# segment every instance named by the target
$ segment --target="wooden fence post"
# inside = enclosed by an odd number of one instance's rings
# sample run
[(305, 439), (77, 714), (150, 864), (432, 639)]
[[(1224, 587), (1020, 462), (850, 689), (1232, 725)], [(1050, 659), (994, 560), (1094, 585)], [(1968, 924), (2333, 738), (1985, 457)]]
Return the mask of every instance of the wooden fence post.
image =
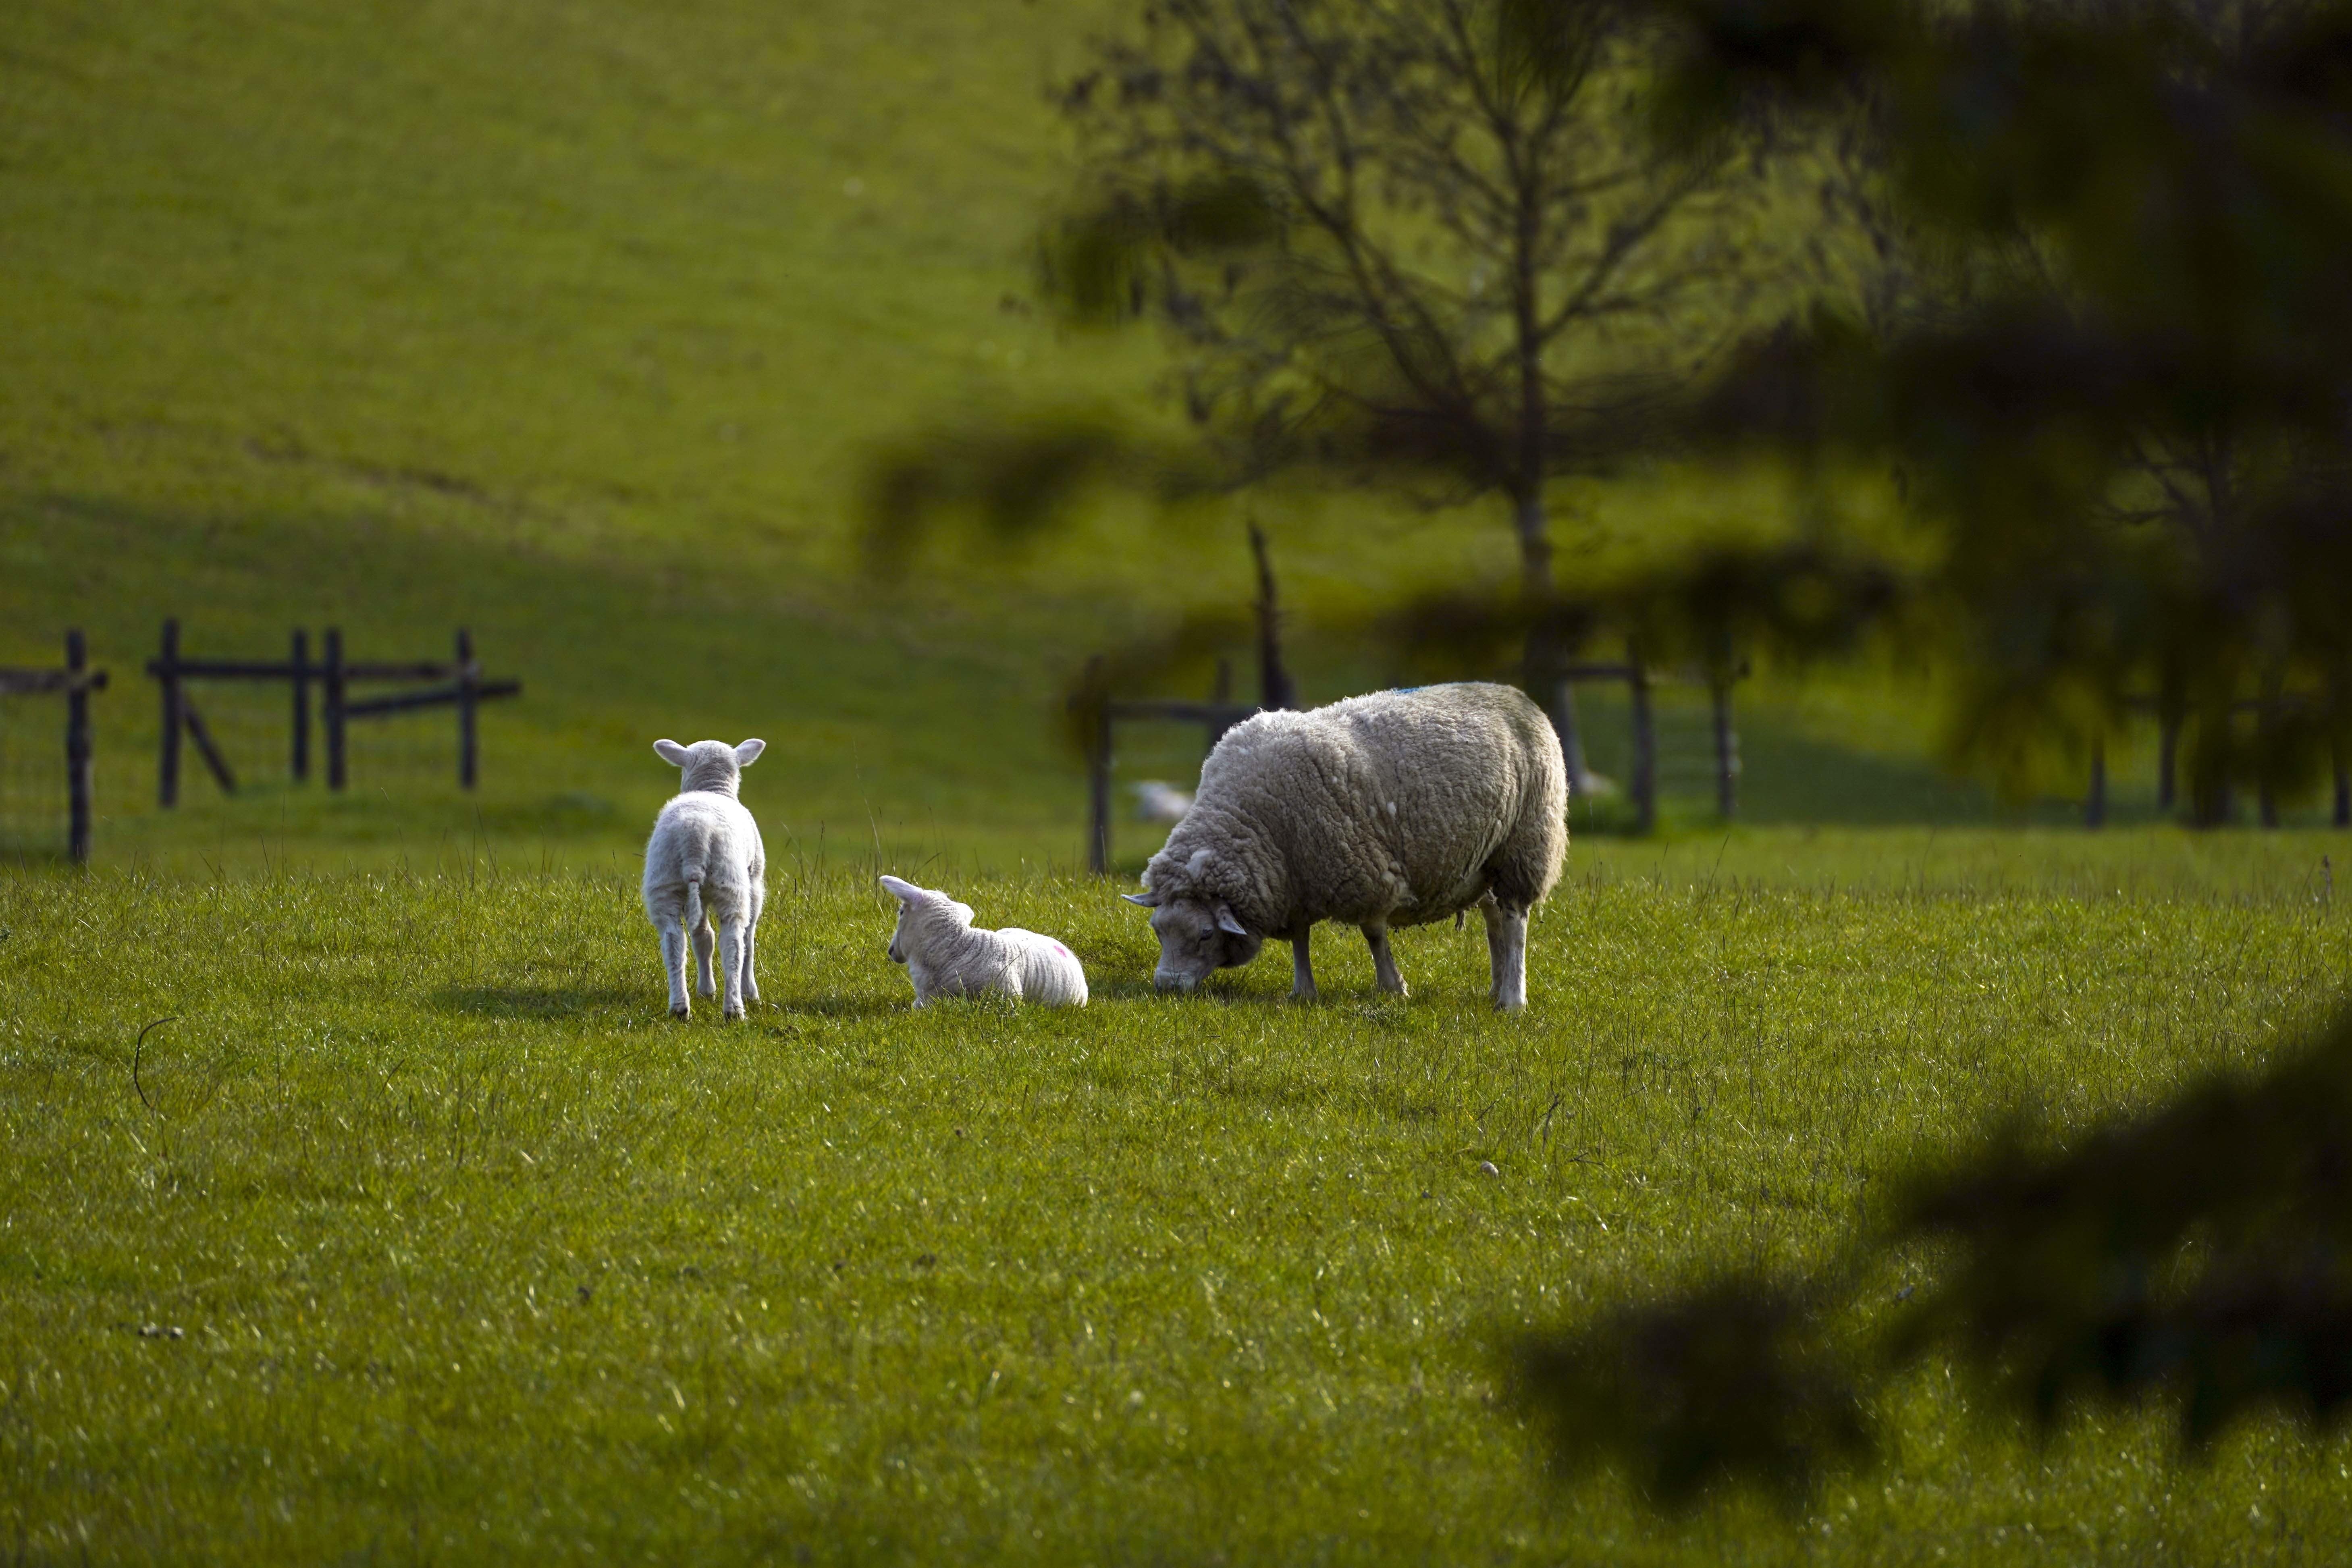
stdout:
[(2177, 797), (2177, 759), (2180, 729), (2178, 714), (2167, 711), (2160, 718), (2158, 794), (2158, 810), (2168, 812), (2175, 807)]
[(1090, 872), (1100, 876), (1108, 872), (1110, 832), (1111, 721), (1108, 692), (1103, 678), (1103, 656), (1090, 656), (1078, 697), (1073, 700), (1087, 703), (1089, 801), (1087, 840), (1087, 862)]
[(339, 627), (330, 626), (323, 631), (323, 653), (324, 660), (322, 713), (329, 788), (339, 792), (344, 789), (347, 780), (345, 719), (346, 692), (341, 639)]
[(1633, 787), (1637, 815), (1637, 830), (1645, 834), (1654, 829), (1657, 813), (1657, 760), (1655, 725), (1646, 669), (1638, 655), (1629, 654), (1629, 684), (1633, 733)]
[(2268, 830), (2279, 826), (2278, 800), (2273, 778), (2276, 714), (2283, 681), (2275, 668), (2264, 677), (2263, 693), (2256, 709), (2256, 746), (2259, 771), (2257, 787), (2259, 825)]
[(461, 788), (470, 791), (476, 787), (478, 772), (478, 737), (477, 720), (478, 669), (475, 662), (469, 630), (462, 627), (457, 631), (456, 644), (457, 661), (458, 773)]
[(1737, 732), (1733, 725), (1730, 677), (1720, 676), (1712, 683), (1713, 731), (1717, 768), (1718, 814), (1726, 822), (1736, 819), (1738, 805), (1738, 778), (1740, 769)]
[(66, 742), (69, 810), (68, 855), (76, 864), (87, 864), (90, 850), (93, 786), (93, 752), (90, 724), (87, 647), (83, 631), (75, 627), (65, 634), (68, 714)]
[(184, 721), (182, 708), (182, 692), (178, 669), (179, 624), (174, 617), (163, 621), (160, 656), (153, 668), (161, 685), (162, 703), (158, 784), (158, 800), (160, 807), (172, 808), (177, 802), (181, 741)]
[(2095, 738), (2092, 743), (2089, 781), (2084, 807), (2084, 826), (2086, 829), (2099, 829), (2105, 825), (2107, 813), (2107, 777), (2103, 738)]
[(299, 784), (308, 777), (310, 750), (310, 721), (308, 645), (306, 630), (297, 629), (292, 633), (290, 648), (291, 685), (291, 778)]

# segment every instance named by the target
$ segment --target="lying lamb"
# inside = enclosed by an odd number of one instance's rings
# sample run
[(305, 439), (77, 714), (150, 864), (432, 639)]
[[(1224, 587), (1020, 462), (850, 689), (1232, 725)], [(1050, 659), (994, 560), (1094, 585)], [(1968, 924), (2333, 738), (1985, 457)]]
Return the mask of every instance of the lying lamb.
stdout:
[(765, 742), (753, 738), (733, 747), (710, 740), (687, 747), (667, 739), (655, 742), (656, 754), (683, 771), (681, 792), (663, 806), (647, 846), (643, 885), (644, 907), (659, 934), (673, 1016), (685, 1019), (691, 1011), (686, 988), (685, 955), (689, 931), (698, 964), (699, 994), (713, 995), (712, 920), (716, 920), (719, 960), (724, 977), (723, 1016), (730, 1020), (743, 1017), (745, 1001), (760, 999), (753, 971), (756, 931), (764, 902), (764, 850), (756, 822), (738, 799), (740, 771), (761, 754)]
[(937, 996), (975, 995), (988, 991), (1049, 1005), (1086, 1005), (1089, 995), (1082, 964), (1067, 947), (1053, 938), (1022, 929), (975, 930), (971, 907), (886, 874), (880, 883), (900, 900), (899, 917), (887, 952), (892, 961), (907, 964), (919, 1008)]
[(1264, 712), (1228, 731), (1206, 760), (1193, 806), (1145, 869), (1146, 893), (1125, 897), (1154, 910), (1150, 922), (1162, 945), (1154, 984), (1190, 991), (1216, 969), (1249, 963), (1270, 935), (1293, 944), (1296, 1000), (1316, 996), (1309, 956), (1309, 928), (1327, 918), (1360, 926), (1370, 948), (1381, 989), (1406, 994), (1387, 941), (1390, 927), (1436, 921), (1477, 904), (1486, 922), (1494, 1005), (1510, 1011), (1526, 1005), (1525, 946), (1528, 915), (1558, 881), (1566, 843), (1566, 772), (1558, 739), (1543, 711), (1518, 691), (1497, 684), (1464, 683), (1367, 695), (1313, 710)]

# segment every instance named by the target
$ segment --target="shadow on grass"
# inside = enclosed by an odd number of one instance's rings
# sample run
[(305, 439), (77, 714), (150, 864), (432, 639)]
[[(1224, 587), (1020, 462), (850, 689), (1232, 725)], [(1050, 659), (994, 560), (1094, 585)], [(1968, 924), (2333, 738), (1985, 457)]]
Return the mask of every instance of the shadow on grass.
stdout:
[[(431, 1004), (439, 1010), (485, 1016), (536, 1018), (542, 1019), (564, 1017), (646, 1003), (648, 992), (614, 987), (545, 986), (446, 988), (434, 994)], [(653, 1000), (659, 1002), (658, 993), (653, 993)]]

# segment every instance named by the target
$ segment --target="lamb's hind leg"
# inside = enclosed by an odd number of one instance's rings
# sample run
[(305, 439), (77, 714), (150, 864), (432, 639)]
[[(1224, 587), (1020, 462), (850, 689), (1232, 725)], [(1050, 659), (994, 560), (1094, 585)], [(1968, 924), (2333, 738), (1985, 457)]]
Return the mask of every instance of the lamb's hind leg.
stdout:
[(1496, 1008), (1507, 1012), (1520, 1011), (1527, 1005), (1525, 967), (1528, 911), (1507, 908), (1490, 897), (1481, 904), (1488, 939), (1492, 980), (1490, 994)]
[(1302, 931), (1291, 941), (1294, 962), (1294, 987), (1290, 999), (1297, 1002), (1311, 1002), (1317, 999), (1318, 994), (1312, 972), (1309, 947), (1311, 932)]
[(671, 914), (657, 926), (665, 970), (669, 990), (669, 1008), (673, 1016), (683, 1019), (689, 1016), (690, 1010), (686, 977), (687, 937), (682, 920)]
[(716, 994), (712, 964), (713, 928), (707, 910), (690, 933), (698, 973), (697, 994), (706, 998)]
[(730, 1020), (740, 1019), (744, 1015), (743, 983), (746, 924), (739, 916), (724, 921), (718, 933), (719, 958), (724, 984), (722, 1016)]
[(1409, 994), (1409, 989), (1397, 966), (1391, 947), (1389, 931), (1384, 926), (1367, 925), (1360, 928), (1370, 949), (1375, 965), (1377, 984), (1381, 990), (1402, 996)]

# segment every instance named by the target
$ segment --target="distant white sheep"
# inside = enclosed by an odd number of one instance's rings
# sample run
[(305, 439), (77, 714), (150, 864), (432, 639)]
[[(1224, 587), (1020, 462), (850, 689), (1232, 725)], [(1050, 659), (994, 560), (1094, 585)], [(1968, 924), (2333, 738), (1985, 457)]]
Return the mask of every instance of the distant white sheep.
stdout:
[(940, 893), (885, 874), (879, 883), (900, 900), (899, 917), (887, 952), (892, 961), (907, 964), (919, 1008), (939, 996), (970, 996), (990, 992), (1042, 1005), (1085, 1006), (1089, 995), (1082, 963), (1066, 946), (1055, 939), (1019, 928), (973, 929), (973, 909)]
[(1162, 781), (1148, 780), (1135, 783), (1130, 786), (1136, 798), (1135, 810), (1136, 820), (1142, 823), (1172, 825), (1181, 821), (1192, 805), (1193, 795)]
[(755, 738), (731, 747), (712, 740), (684, 746), (665, 738), (654, 743), (657, 756), (682, 770), (681, 791), (660, 812), (647, 847), (642, 891), (645, 908), (659, 935), (673, 1016), (685, 1019), (690, 1013), (684, 964), (689, 931), (698, 965), (698, 993), (707, 998), (715, 993), (712, 969), (713, 920), (724, 984), (722, 1015), (730, 1020), (743, 1017), (746, 1001), (758, 1002), (754, 958), (757, 930), (764, 902), (764, 849), (755, 820), (739, 800), (740, 771), (762, 753), (764, 742)]
[(1526, 1005), (1525, 945), (1528, 913), (1556, 884), (1566, 844), (1567, 774), (1559, 741), (1546, 715), (1521, 693), (1498, 684), (1465, 683), (1367, 695), (1313, 710), (1262, 712), (1225, 732), (1205, 762), (1194, 805), (1145, 869), (1146, 893), (1127, 897), (1153, 910), (1151, 924), (1162, 945), (1155, 984), (1190, 991), (1216, 969), (1249, 963), (1268, 936), (1292, 943), (1296, 998), (1317, 994), (1308, 956), (1310, 927), (1327, 918), (1358, 925), (1369, 944), (1382, 990), (1406, 993), (1388, 942), (1391, 927), (1434, 921), (1477, 905), (1486, 920), (1493, 1003), (1509, 1011)]

